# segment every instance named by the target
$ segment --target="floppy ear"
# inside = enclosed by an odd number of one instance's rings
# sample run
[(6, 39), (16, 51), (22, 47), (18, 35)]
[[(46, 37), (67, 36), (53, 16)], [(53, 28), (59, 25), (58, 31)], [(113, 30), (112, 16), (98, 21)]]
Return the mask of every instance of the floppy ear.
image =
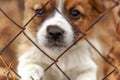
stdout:
[(101, 13), (105, 11), (105, 8), (103, 0), (89, 0), (89, 2), (92, 6), (94, 10), (95, 9), (98, 13)]

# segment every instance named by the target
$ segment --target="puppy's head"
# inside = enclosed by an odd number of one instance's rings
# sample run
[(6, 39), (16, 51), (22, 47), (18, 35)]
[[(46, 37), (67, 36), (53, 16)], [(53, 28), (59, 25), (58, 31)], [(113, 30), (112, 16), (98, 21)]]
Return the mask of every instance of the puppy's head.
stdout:
[(73, 43), (76, 39), (78, 36), (79, 31), (84, 32), (88, 27), (93, 20), (104, 10), (103, 5), (102, 5), (100, 0), (25, 0), (25, 9), (24, 22), (26, 23), (30, 18), (36, 14), (37, 14), (29, 24), (28, 23), (27, 30), (32, 36), (39, 45), (49, 49), (57, 49), (55, 50), (61, 49), (67, 47)]

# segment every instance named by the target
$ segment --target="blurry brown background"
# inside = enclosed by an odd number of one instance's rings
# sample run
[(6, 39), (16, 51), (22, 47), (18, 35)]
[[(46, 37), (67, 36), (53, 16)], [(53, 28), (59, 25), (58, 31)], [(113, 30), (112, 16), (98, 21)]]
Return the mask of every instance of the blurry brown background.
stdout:
[[(0, 80), (7, 80), (7, 76), (12, 76), (8, 68), (6, 67), (11, 67), (14, 71), (16, 68), (17, 61), (16, 58), (16, 51), (15, 53), (16, 46), (14, 44), (18, 43), (17, 42), (16, 40), (12, 43), (11, 44), (8, 48), (5, 48), (9, 43), (16, 35), (20, 30), (20, 28), (19, 28), (5, 16), (2, 12), (1, 10), (0, 13)], [(8, 16), (9, 17), (18, 24), (21, 25), (22, 23), (22, 18), (21, 16), (23, 15), (21, 9), (22, 11), (23, 6), (21, 5), (21, 1), (23, 0), (0, 0), (0, 7)], [(4, 48), (5, 50), (2, 52), (1, 52)]]

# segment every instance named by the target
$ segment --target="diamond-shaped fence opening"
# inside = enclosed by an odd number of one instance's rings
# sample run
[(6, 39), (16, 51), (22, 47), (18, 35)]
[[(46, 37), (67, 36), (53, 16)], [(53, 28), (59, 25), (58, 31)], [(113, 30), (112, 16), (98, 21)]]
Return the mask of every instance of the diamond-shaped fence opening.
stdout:
[[(15, 4), (18, 4), (17, 0), (11, 0), (11, 4), (10, 2), (8, 5), (7, 0), (5, 1), (0, 1), (0, 37), (0, 63), (1, 69), (0, 67), (0, 72), (3, 71), (0, 74), (0, 80), (15, 80), (20, 78), (20, 77), (15, 70), (15, 68), (17, 65), (16, 55), (13, 49), (16, 49), (16, 46), (14, 46), (19, 38), (19, 36), (23, 35), (28, 41), (28, 43), (32, 44), (36, 49), (44, 54), (45, 57), (46, 55), (46, 59), (51, 60), (51, 64), (47, 65), (44, 67), (45, 75), (47, 75), (47, 73), (52, 72), (52, 71), (51, 67), (53, 66), (61, 72), (64, 77), (66, 77), (66, 80), (72, 80), (69, 74), (68, 76), (66, 71), (65, 73), (59, 65), (59, 63), (62, 57), (64, 57), (65, 54), (67, 54), (67, 50), (68, 51), (75, 46), (74, 45), (78, 43), (81, 39), (83, 39), (89, 44), (99, 57), (104, 60), (105, 64), (110, 65), (107, 67), (112, 67), (112, 70), (103, 77), (102, 80), (107, 80), (108, 77), (111, 77), (111, 79), (112, 80), (119, 80), (119, 69), (114, 63), (116, 62), (111, 62), (114, 60), (108, 60), (115, 58), (112, 56), (108, 56), (108, 58), (104, 57), (100, 51), (99, 53), (99, 51), (86, 36), (88, 31), (94, 27), (94, 25), (95, 25), (109, 14), (112, 14), (112, 18), (114, 23), (115, 23), (116, 31), (114, 38), (115, 38), (116, 42), (120, 43), (119, 40), (119, 23), (120, 22), (116, 21), (116, 17), (113, 16), (117, 14), (112, 12), (116, 9), (114, 8), (118, 8), (119, 2), (120, 1), (114, 0), (105, 0), (105, 6), (106, 4), (108, 8), (109, 6), (108, 10), (107, 10), (99, 16), (96, 20), (92, 22), (84, 32), (79, 31), (79, 35), (80, 34), (82, 35), (70, 46), (64, 51), (56, 58), (55, 59), (53, 58), (47, 53), (40, 48), (29, 36), (26, 32), (26, 28), (35, 17), (38, 13), (37, 13), (32, 17), (22, 26), (19, 24), (21, 24), (21, 20), (17, 18), (23, 14), (20, 14), (19, 7), (18, 8), (14, 5), (14, 7), (15, 8), (17, 8), (18, 9), (11, 9), (10, 6), (12, 7), (14, 3)], [(73, 26), (75, 26), (67, 17), (63, 16), (63, 14), (59, 12), (59, 10), (50, 2), (53, 0), (48, 0), (44, 6), (42, 8), (46, 7), (49, 4), (61, 15)], [(115, 50), (116, 52), (115, 46), (111, 47), (110, 53), (114, 53)], [(8, 7), (4, 7), (5, 3)], [(9, 14), (11, 10), (12, 10), (12, 14)], [(116, 77), (115, 77), (116, 72), (118, 76)], [(118, 17), (120, 13), (118, 11)], [(120, 55), (120, 52), (118, 52), (118, 55)], [(112, 79), (112, 76), (113, 77), (115, 78)], [(114, 74), (115, 76), (113, 76)], [(18, 15), (19, 14), (21, 15)], [(2, 25), (4, 26), (1, 26)], [(116, 59), (116, 56), (115, 57)], [(2, 68), (3, 67), (5, 68)], [(57, 77), (56, 78), (57, 80)]]

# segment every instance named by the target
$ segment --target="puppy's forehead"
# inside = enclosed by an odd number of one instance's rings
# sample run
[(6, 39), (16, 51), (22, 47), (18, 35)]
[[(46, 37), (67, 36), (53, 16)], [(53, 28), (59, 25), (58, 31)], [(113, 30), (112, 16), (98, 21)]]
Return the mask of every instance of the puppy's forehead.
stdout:
[(81, 3), (85, 3), (89, 1), (87, 0), (63, 0), (65, 4), (66, 3), (70, 4), (77, 3), (75, 4)]
[[(51, 1), (53, 5), (56, 5), (57, 4), (57, 0), (25, 0), (25, 6), (31, 7), (34, 8), (36, 6), (38, 6), (38, 8), (42, 8), (48, 1)], [(46, 5), (46, 7), (47, 7), (47, 6)]]
[[(88, 2), (88, 0), (25, 0), (25, 4), (26, 2), (27, 6), (32, 7), (36, 7), (36, 6), (41, 8), (43, 6), (49, 1), (51, 1), (53, 6), (56, 6), (60, 11), (61, 9), (61, 8), (69, 6), (74, 6), (75, 5), (76, 7), (77, 4), (84, 3), (84, 4)], [(47, 7), (47, 6), (46, 5), (46, 7)]]
[[(56, 7), (60, 10), (63, 6), (63, 0), (35, 0), (34, 2), (34, 6), (39, 5), (40, 7), (44, 6), (47, 2), (50, 2), (48, 3), (52, 5), (50, 6), (55, 6)], [(46, 7), (48, 7), (47, 4)]]

